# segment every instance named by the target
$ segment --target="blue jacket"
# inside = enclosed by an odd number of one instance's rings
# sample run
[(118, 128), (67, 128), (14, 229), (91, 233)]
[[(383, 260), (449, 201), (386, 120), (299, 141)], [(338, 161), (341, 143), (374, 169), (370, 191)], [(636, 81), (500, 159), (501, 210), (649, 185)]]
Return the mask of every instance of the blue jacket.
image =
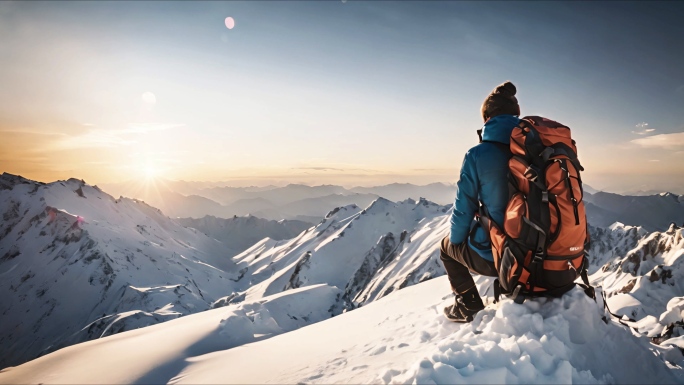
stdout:
[(450, 242), (457, 245), (468, 239), (469, 244), (484, 259), (494, 261), (488, 236), (482, 227), (478, 227), (473, 237), (475, 242), (487, 247), (480, 248), (473, 244), (468, 237), (471, 228), (475, 225), (474, 216), (479, 207), (479, 202), (483, 203), (495, 223), (503, 225), (504, 214), (508, 200), (508, 164), (511, 154), (507, 148), (492, 142), (510, 144), (510, 137), (512, 130), (519, 122), (519, 117), (511, 115), (500, 115), (492, 118), (485, 123), (482, 133), (483, 141), (469, 150), (465, 155), (457, 185), (457, 194), (451, 219)]

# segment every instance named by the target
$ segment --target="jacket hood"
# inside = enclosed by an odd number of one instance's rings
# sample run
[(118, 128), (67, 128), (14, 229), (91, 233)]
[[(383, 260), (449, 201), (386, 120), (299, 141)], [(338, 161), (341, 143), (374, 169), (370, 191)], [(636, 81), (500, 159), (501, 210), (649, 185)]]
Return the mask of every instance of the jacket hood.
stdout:
[(519, 124), (520, 120), (517, 116), (511, 115), (498, 115), (488, 120), (484, 125), (482, 129), (482, 140), (487, 141), (498, 142), (506, 144), (510, 144), (510, 136), (513, 128)]

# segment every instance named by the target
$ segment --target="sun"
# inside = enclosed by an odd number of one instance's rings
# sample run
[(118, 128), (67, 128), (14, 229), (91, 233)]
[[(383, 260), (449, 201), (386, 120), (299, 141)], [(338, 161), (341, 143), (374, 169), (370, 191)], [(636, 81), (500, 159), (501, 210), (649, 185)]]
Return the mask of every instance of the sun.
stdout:
[(143, 170), (145, 176), (147, 180), (156, 179), (159, 175), (159, 170), (155, 167), (152, 165), (146, 165)]

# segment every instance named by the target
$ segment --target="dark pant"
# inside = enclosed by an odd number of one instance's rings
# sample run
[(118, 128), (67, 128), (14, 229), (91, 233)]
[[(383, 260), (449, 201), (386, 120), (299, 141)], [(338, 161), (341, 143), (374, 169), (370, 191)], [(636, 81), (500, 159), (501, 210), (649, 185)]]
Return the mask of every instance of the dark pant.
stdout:
[(475, 283), (471, 275), (471, 272), (481, 275), (494, 277), (498, 276), (494, 263), (484, 259), (474, 250), (469, 246), (467, 240), (459, 244), (452, 244), (447, 236), (441, 242), (440, 256), (445, 268), (452, 288), (454, 292), (461, 294), (475, 286)]

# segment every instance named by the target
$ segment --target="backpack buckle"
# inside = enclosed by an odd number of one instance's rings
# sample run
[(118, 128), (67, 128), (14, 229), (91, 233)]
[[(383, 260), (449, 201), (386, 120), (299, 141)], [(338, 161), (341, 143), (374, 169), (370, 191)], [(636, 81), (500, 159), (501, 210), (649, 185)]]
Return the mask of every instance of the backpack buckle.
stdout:
[(551, 156), (553, 156), (555, 152), (555, 149), (551, 147), (546, 147), (540, 154), (539, 156), (543, 159), (544, 162), (547, 162)]
[(494, 302), (495, 304), (499, 302), (501, 294), (501, 288), (498, 277), (494, 282)]
[(523, 303), (525, 299), (524, 295), (521, 295), (520, 292), (522, 285), (517, 285), (515, 289), (513, 291), (511, 295), (511, 297), (514, 301), (517, 304), (521, 304)]

